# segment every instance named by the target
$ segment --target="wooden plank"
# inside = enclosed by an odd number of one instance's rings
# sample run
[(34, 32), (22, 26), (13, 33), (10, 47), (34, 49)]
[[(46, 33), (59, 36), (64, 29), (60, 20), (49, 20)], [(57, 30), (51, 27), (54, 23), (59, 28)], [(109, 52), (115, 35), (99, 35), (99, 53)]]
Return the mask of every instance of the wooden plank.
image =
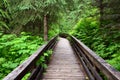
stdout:
[(41, 65), (39, 65), (38, 67), (37, 65), (37, 69), (36, 67), (32, 72), (30, 76), (27, 80), (31, 80), (35, 79), (41, 69)]
[(87, 66), (84, 62), (82, 57), (80, 56), (78, 50), (77, 52), (77, 48), (73, 47), (75, 52), (77, 56), (81, 62), (84, 69), (90, 80), (95, 80), (91, 73), (87, 67)]
[(75, 56), (71, 46), (70, 45), (69, 41), (63, 38), (60, 38), (60, 39), (57, 45), (56, 46), (56, 47), (53, 54), (50, 62), (46, 71), (46, 73), (44, 73), (43, 78), (43, 80), (50, 80), (48, 79), (53, 80), (55, 79), (58, 80), (56, 79), (60, 80), (58, 79), (63, 80), (85, 80), (86, 74), (84, 74), (83, 69), (81, 66), (81, 63), (77, 60), (76, 56)]
[[(78, 45), (77, 47), (76, 43), (74, 47), (77, 51), (76, 52), (79, 57), (79, 58), (83, 64), (83, 67), (85, 64), (87, 69), (88, 67), (88, 69), (94, 77), (95, 79), (102, 80), (101, 75), (100, 77), (99, 72), (96, 71), (94, 67), (94, 64), (93, 66), (89, 60), (89, 58), (87, 58), (87, 56), (83, 53), (79, 47)], [(84, 64), (83, 62), (84, 60)], [(90, 73), (89, 74), (90, 76)]]
[(74, 78), (76, 77), (66, 77), (58, 78), (60, 77), (56, 78), (52, 77), (54, 78), (46, 78), (41, 80), (89, 80), (87, 77), (86, 79), (83, 77), (81, 77), (81, 79), (78, 77)]

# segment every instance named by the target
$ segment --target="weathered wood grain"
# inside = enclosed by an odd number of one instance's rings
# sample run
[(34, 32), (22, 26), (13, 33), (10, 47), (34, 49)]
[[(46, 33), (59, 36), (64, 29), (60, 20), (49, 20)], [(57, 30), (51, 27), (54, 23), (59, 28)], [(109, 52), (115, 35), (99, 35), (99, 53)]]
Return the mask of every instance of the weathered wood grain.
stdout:
[[(77, 45), (77, 48), (78, 46), (81, 51), (82, 49), (82, 51), (87, 58), (90, 62), (89, 61), (89, 65), (90, 63), (94, 66), (92, 67), (99, 69), (99, 71), (103, 73), (107, 78), (109, 80), (120, 80), (120, 72), (115, 69), (103, 59), (100, 57), (98, 55), (85, 45), (79, 40), (72, 36), (71, 36), (73, 43)], [(85, 61), (83, 62), (88, 62), (88, 61), (84, 59), (86, 58), (82, 55), (82, 57)], [(92, 70), (93, 69), (89, 67), (91, 66), (86, 67), (89, 68)], [(98, 78), (97, 80), (99, 80)], [(81, 52), (80, 53), (81, 55)]]
[(61, 39), (59, 40), (58, 44), (57, 44), (52, 57), (47, 69), (46, 72), (43, 76), (43, 80), (85, 80), (86, 75), (84, 74), (83, 69), (81, 66), (81, 63), (79, 62), (74, 54), (74, 53), (70, 45), (69, 41), (63, 38), (59, 38)]

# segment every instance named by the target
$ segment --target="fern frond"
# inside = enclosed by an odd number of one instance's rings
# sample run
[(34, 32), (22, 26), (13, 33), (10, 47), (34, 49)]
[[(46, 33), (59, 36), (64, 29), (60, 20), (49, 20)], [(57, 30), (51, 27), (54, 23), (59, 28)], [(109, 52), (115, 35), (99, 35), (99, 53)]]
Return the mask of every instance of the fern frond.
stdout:
[(2, 30), (4, 28), (9, 29), (8, 25), (4, 22), (2, 21), (0, 21), (0, 29)]

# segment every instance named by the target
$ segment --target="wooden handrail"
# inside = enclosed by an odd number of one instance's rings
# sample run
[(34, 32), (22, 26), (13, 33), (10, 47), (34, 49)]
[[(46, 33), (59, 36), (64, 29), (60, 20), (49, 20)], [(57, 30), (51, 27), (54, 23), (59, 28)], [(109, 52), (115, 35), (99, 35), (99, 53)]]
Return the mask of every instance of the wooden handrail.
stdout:
[(27, 72), (28, 74), (28, 71), (32, 71), (34, 68), (35, 67), (36, 69), (36, 64), (37, 60), (41, 57), (39, 56), (42, 56), (45, 51), (50, 49), (54, 47), (56, 43), (57, 39), (58, 36), (57, 36), (53, 38), (47, 43), (49, 44), (44, 45), (41, 47), (32, 55), (25, 61), (19, 66), (16, 68), (3, 79), (4, 80), (21, 80), (24, 76)]
[[(108, 80), (120, 80), (120, 72), (114, 69), (113, 67), (100, 57), (94, 52), (85, 45), (79, 40), (72, 36), (69, 37), (71, 37), (71, 41), (72, 45), (80, 60), (83, 64), (85, 70), (88, 75), (88, 76), (90, 79), (91, 80), (101, 80), (105, 79), (103, 77), (106, 77), (107, 79)], [(101, 75), (102, 72), (102, 76)]]
[[(105, 76), (105, 80), (107, 77), (107, 80), (120, 80), (120, 72), (116, 70), (104, 60), (100, 57), (94, 52), (85, 45), (80, 41), (74, 37), (67, 34), (66, 35), (62, 34), (59, 35), (62, 37), (70, 37), (71, 44), (75, 52), (82, 64), (90, 80), (103, 80)], [(36, 63), (40, 57), (41, 56), (42, 56), (45, 51), (50, 49), (54, 47), (57, 41), (57, 37), (59, 36), (57, 36), (55, 37), (48, 42), (48, 44), (44, 45), (36, 52), (32, 55), (24, 62), (10, 73), (2, 80), (21, 80), (24, 76), (26, 74), (30, 71), (32, 72), (31, 76), (27, 79), (29, 80), (33, 80), (36, 75), (36, 79), (37, 78), (36, 80), (38, 80), (41, 79), (37, 76), (40, 76), (42, 72), (43, 68), (43, 67), (40, 66), (42, 65), (36, 66)]]

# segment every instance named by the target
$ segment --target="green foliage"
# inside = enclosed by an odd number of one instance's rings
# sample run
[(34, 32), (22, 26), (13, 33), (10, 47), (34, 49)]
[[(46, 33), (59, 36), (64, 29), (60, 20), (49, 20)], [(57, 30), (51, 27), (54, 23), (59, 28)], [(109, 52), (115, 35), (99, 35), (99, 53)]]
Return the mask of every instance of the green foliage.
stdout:
[[(70, 1), (66, 1), (62, 0), (43, 0), (45, 1), (41, 0), (18, 0), (14, 1), (10, 0), (8, 1), (10, 5), (9, 7), (11, 12), (12, 19), (13, 20), (9, 22), (12, 24), (10, 24), (13, 29), (16, 27), (19, 28), (21, 26), (25, 26), (21, 28), (25, 31), (31, 31), (35, 29), (34, 33), (35, 32), (39, 29), (39, 32), (43, 30), (43, 23), (44, 25), (43, 21), (44, 23), (43, 18), (44, 16), (42, 15), (47, 15), (47, 20), (49, 28), (53, 25), (56, 24), (54, 25), (58, 25), (58, 20), (63, 16), (59, 15), (64, 12), (64, 14), (68, 3), (70, 7), (71, 6), (70, 3)], [(71, 0), (72, 3), (74, 1), (72, 0)]]
[(7, 1), (8, 0), (1, 0), (0, 3), (0, 31), (5, 29), (8, 30), (9, 28), (9, 23), (8, 23), (11, 19), (9, 14), (9, 10), (7, 8), (9, 5)]
[[(89, 45), (92, 43), (90, 42), (92, 37), (100, 30), (98, 28), (99, 22), (95, 20), (97, 19), (91, 17), (89, 18), (84, 18), (79, 21), (74, 28), (74, 30), (69, 34), (72, 34), (76, 36), (76, 37), (80, 39), (84, 42)], [(89, 42), (89, 43), (88, 44), (88, 42)]]
[[(120, 41), (118, 39), (119, 35), (120, 36), (119, 32), (115, 32), (114, 35), (109, 35), (104, 32), (108, 30), (105, 29), (101, 31), (101, 29), (99, 27), (99, 23), (96, 18), (88, 17), (89, 18), (84, 18), (79, 21), (74, 28), (74, 30), (70, 33), (72, 34), (83, 42), (93, 50), (99, 55), (106, 60), (114, 67), (118, 70), (120, 70), (120, 63), (119, 65), (120, 59), (120, 55), (119, 53), (120, 49), (119, 51), (120, 47)], [(115, 38), (116, 37), (118, 38)]]
[(52, 54), (53, 53), (52, 50), (46, 50), (48, 51), (44, 52), (43, 57), (42, 55), (38, 61), (37, 61), (36, 65), (39, 66), (37, 65), (42, 65), (43, 68), (47, 68), (47, 65), (46, 62), (47, 64), (46, 60), (48, 60), (49, 61)]
[(120, 55), (119, 54), (120, 50), (118, 50), (117, 53), (112, 55), (112, 59), (111, 60), (109, 59), (106, 61), (109, 63), (112, 65), (114, 66), (112, 67), (114, 67), (118, 70), (120, 71), (120, 62), (119, 64), (120, 59)]
[[(37, 66), (41, 65), (45, 70), (47, 67), (46, 59), (49, 60), (50, 60), (50, 58), (53, 52), (51, 51), (53, 50), (48, 50), (42, 54), (44, 55), (40, 57), (36, 64), (36, 66)], [(27, 80), (31, 73), (29, 72), (21, 79), (23, 80)]]
[(48, 34), (49, 39), (50, 39), (58, 34), (59, 34), (60, 31), (58, 26), (56, 25), (52, 25), (49, 31), (48, 32), (49, 36)]
[(21, 80), (27, 80), (31, 73), (27, 73)]
[(0, 30), (3, 30), (4, 28), (9, 29), (8, 25), (4, 22), (2, 21), (0, 21)]
[(0, 79), (2, 78), (10, 72), (16, 67), (20, 64), (32, 54), (42, 43), (43, 45), (43, 39), (41, 37), (37, 36), (33, 36), (24, 32), (22, 32), (20, 36), (16, 36), (15, 34), (10, 34), (0, 35), (1, 38), (0, 39), (0, 63), (1, 66), (0, 67), (1, 70), (0, 71), (1, 75), (0, 73)]

